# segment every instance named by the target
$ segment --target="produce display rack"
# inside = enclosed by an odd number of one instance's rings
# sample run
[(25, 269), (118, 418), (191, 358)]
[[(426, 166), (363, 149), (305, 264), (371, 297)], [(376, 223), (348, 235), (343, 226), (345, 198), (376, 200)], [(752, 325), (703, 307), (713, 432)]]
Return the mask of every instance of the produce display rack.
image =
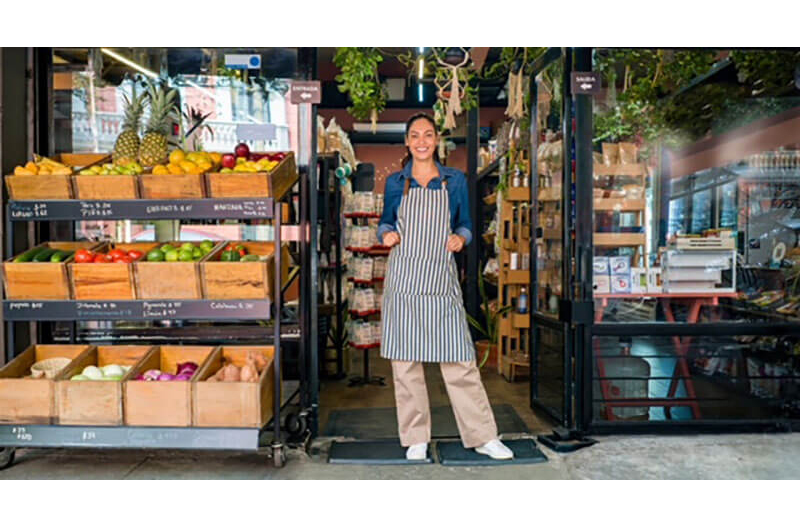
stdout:
[[(19, 447), (59, 448), (68, 447), (257, 450), (264, 446), (271, 429), (269, 447), (275, 467), (280, 467), (285, 463), (286, 455), (279, 413), (290, 400), (281, 401), (281, 322), (282, 294), (275, 299), (243, 300), (75, 301), (27, 300), (23, 301), (3, 300), (3, 309), (6, 328), (5, 343), (7, 356), (10, 361), (15, 355), (14, 323), (19, 321), (144, 320), (182, 319), (226, 322), (273, 319), (274, 344), (273, 417), (264, 428), (243, 428), (91, 426), (0, 424), (0, 469), (13, 463), (14, 450)], [(281, 247), (281, 202), (268, 198), (246, 199), (151, 200), (98, 201), (66, 200), (8, 201), (5, 212), (5, 231), (6, 255), (12, 255), (14, 246), (12, 223), (19, 222), (103, 220), (210, 219), (273, 219), (275, 247)], [(281, 251), (275, 251), (275, 291), (281, 292)]]

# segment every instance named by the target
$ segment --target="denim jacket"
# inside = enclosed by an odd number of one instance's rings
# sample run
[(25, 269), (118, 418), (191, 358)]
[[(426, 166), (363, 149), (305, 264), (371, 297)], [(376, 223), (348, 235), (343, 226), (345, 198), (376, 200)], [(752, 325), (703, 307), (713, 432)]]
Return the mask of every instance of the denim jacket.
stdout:
[[(464, 173), (456, 169), (443, 166), (436, 161), (440, 176), (431, 180), (428, 185), (429, 189), (437, 190), (442, 188), (442, 178), (448, 180), (447, 187), (449, 202), (451, 225), (452, 232), (464, 237), (466, 246), (472, 239), (472, 222), (470, 216), (467, 181)], [(384, 234), (396, 230), (397, 212), (403, 195), (403, 191), (406, 177), (411, 180), (410, 188), (421, 187), (412, 176), (412, 170), (413, 160), (405, 165), (403, 169), (390, 175), (386, 181), (384, 193), (384, 205), (377, 232), (377, 238), (382, 243)]]

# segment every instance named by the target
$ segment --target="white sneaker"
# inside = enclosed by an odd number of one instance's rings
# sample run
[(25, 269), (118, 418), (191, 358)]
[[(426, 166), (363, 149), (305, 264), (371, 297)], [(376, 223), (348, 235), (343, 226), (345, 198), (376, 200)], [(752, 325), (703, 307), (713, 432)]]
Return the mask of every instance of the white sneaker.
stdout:
[(407, 449), (406, 454), (406, 460), (425, 460), (427, 457), (428, 443), (419, 443), (411, 446)]
[(491, 458), (497, 460), (506, 460), (513, 459), (514, 455), (513, 452), (498, 439), (494, 439), (481, 446), (475, 448), (475, 451), (480, 454), (487, 455)]

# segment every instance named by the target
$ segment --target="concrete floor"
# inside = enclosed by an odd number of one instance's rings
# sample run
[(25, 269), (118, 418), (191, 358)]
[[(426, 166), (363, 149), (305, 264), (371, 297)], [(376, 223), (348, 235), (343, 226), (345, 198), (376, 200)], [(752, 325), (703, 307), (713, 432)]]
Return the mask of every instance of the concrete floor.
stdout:
[(367, 479), (764, 479), (800, 479), (800, 433), (789, 434), (658, 437), (601, 437), (596, 445), (572, 454), (560, 455), (543, 448), (549, 459), (547, 463), (523, 466), (452, 468), (436, 464), (424, 466), (357, 466), (328, 464), (324, 462), (329, 440), (322, 439), (314, 444), (311, 455), (300, 452), (290, 452), (287, 464), (282, 470), (273, 468), (269, 457), (263, 454), (201, 452), (80, 450), (19, 450), (15, 465), (0, 472), (0, 480), (27, 479)]

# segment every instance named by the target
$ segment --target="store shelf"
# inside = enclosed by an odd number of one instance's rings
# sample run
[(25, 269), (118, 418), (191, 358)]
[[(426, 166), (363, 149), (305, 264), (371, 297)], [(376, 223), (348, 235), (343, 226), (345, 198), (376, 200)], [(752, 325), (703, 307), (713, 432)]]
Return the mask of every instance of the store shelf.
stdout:
[(526, 314), (512, 313), (512, 327), (520, 329), (526, 329), (530, 328), (530, 315)]
[(378, 348), (380, 347), (380, 343), (369, 344), (365, 345), (359, 345), (352, 343), (354, 342), (349, 342), (349, 345), (354, 348), (363, 350), (367, 349)]
[(644, 211), (646, 207), (646, 203), (644, 199), (639, 199), (635, 200), (631, 199), (607, 198), (595, 199), (593, 201), (595, 211), (606, 211), (629, 212), (633, 212)]
[(0, 425), (0, 446), (30, 448), (39, 448), (52, 447), (56, 448), (71, 447), (97, 448), (102, 447), (164, 449), (244, 450), (259, 450), (260, 429), (251, 428), (136, 427), (115, 426), (111, 427), (83, 426), (33, 425)]
[(8, 205), (9, 218), (12, 222), (27, 221), (75, 220), (118, 220), (127, 219), (138, 220), (195, 219), (249, 219), (253, 218), (266, 219), (273, 217), (274, 203), (272, 198), (260, 198), (256, 199), (208, 199), (186, 200), (96, 200), (10, 201)]
[(345, 249), (353, 253), (357, 253), (364, 254), (372, 256), (388, 256), (390, 252), (391, 248), (380, 246), (376, 246), (371, 248), (364, 248), (346, 247)]
[(381, 215), (377, 213), (365, 212), (357, 212), (353, 213), (345, 213), (343, 216), (346, 218), (380, 218)]
[(635, 164), (624, 164), (612, 165), (594, 164), (594, 176), (642, 176), (646, 175), (645, 165), (641, 163)]
[(379, 310), (371, 310), (360, 312), (352, 310), (348, 311), (352, 316), (365, 317), (373, 315), (379, 314), (382, 312)]
[(488, 176), (494, 172), (499, 168), (499, 163), (502, 156), (498, 156), (495, 160), (478, 172), (477, 179), (479, 180), (483, 178)]
[(505, 279), (503, 282), (507, 284), (517, 284), (526, 285), (530, 283), (530, 270), (510, 270), (505, 273)]
[(542, 238), (546, 240), (562, 241), (563, 235), (560, 229), (542, 229)]
[(538, 192), (537, 201), (542, 202), (560, 202), (562, 198), (561, 194), (562, 192), (560, 187), (550, 187), (542, 189)]
[(169, 319), (188, 320), (270, 320), (270, 300), (204, 300), (156, 300), (152, 301), (136, 300), (108, 301), (23, 301), (7, 300), (3, 301), (3, 316), (6, 321), (32, 321), (157, 320)]
[(484, 197), (483, 198), (483, 202), (487, 205), (492, 205), (496, 204), (497, 198), (497, 193), (495, 192), (491, 194)]
[(530, 365), (530, 361), (519, 357), (511, 356), (504, 360), (504, 362), (509, 364), (518, 366), (529, 367)]
[(348, 281), (353, 283), (357, 285), (374, 285), (383, 282), (385, 278), (383, 277), (377, 277), (370, 280), (362, 280), (356, 279), (352, 277), (348, 277)]
[(644, 246), (646, 242), (646, 235), (643, 233), (594, 233), (593, 238), (593, 242), (595, 247), (623, 247)]
[(509, 201), (529, 202), (531, 199), (531, 187), (508, 187), (506, 191), (504, 198)]

